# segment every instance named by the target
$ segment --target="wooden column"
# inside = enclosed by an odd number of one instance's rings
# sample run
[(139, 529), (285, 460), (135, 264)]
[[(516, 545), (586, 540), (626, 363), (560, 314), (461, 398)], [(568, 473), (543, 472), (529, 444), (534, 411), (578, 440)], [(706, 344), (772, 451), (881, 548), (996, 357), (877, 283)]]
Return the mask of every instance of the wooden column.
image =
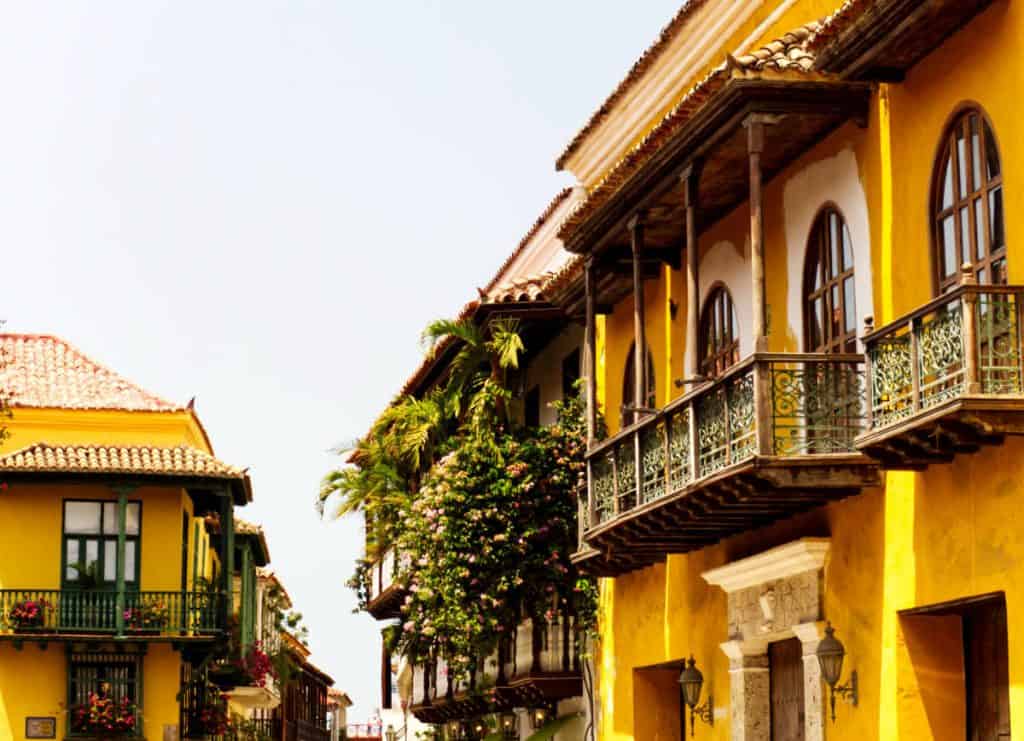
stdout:
[[(963, 295), (961, 310), (961, 319), (963, 331), (962, 336), (964, 359), (965, 382), (964, 393), (969, 394), (981, 394), (981, 382), (979, 368), (977, 312), (978, 294), (971, 292), (969, 287)], [(972, 263), (965, 263), (961, 265), (960, 286), (976, 286), (977, 282)]]
[(234, 546), (234, 524), (233, 499), (230, 489), (224, 489), (221, 500), (221, 513), (220, 520), (222, 549), (221, 560), (221, 565), (223, 573), (223, 588), (225, 592), (224, 604), (225, 612), (225, 628), (233, 613)]
[[(637, 407), (646, 406), (647, 352), (645, 329), (645, 299), (641, 259), (644, 247), (643, 243), (644, 233), (643, 214), (638, 213), (629, 220), (628, 227), (630, 234), (632, 253), (634, 307), (634, 397), (632, 406)], [(634, 412), (628, 419), (635, 423), (641, 419), (640, 413)]]
[(593, 256), (586, 257), (584, 269), (584, 281), (586, 321), (584, 347), (584, 371), (586, 378), (586, 404), (587, 437), (588, 449), (595, 444), (597, 425), (597, 387), (596, 380), (597, 366), (596, 357), (597, 353), (596, 342), (596, 273), (595, 260)]
[(685, 350), (689, 365), (686, 370), (691, 380), (700, 376), (700, 362), (698, 337), (700, 322), (699, 250), (696, 224), (698, 195), (699, 167), (695, 164), (689, 164), (680, 175), (683, 184), (686, 219), (687, 281), (687, 321)]
[(768, 117), (758, 114), (753, 114), (744, 121), (748, 134), (749, 182), (751, 265), (753, 314), (753, 336), (755, 352), (766, 352), (768, 347), (767, 340), (763, 230), (763, 206), (761, 157), (764, 147), (764, 126), (772, 121)]

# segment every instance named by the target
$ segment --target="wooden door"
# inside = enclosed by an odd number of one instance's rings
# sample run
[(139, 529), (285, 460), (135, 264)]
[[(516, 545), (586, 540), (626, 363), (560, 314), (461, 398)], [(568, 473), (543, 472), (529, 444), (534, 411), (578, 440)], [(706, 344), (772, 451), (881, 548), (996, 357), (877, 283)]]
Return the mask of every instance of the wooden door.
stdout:
[(769, 645), (771, 720), (771, 741), (804, 741), (804, 690), (802, 645), (799, 639), (794, 638)]
[(963, 616), (967, 703), (967, 741), (1006, 741), (1010, 739), (1007, 626), (1006, 603), (999, 599), (973, 607)]

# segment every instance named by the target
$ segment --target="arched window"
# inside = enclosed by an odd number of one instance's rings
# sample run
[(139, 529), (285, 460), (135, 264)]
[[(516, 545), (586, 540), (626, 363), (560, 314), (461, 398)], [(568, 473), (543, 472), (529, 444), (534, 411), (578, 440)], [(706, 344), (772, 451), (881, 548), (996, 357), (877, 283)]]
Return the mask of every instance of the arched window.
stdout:
[(805, 313), (805, 341), (808, 352), (856, 352), (856, 315), (853, 252), (849, 232), (842, 216), (836, 208), (827, 205), (819, 213), (812, 227), (808, 245), (804, 281)]
[[(655, 408), (656, 402), (656, 381), (653, 357), (649, 347), (647, 351), (646, 380), (646, 398), (639, 403), (635, 398), (635, 362), (636, 348), (634, 343), (631, 347), (627, 358), (623, 380), (623, 391), (622, 395), (623, 407), (638, 407)], [(633, 422), (634, 415), (623, 410), (621, 421), (624, 426)]]
[(716, 377), (739, 360), (739, 334), (734, 305), (728, 290), (721, 284), (711, 290), (701, 314), (700, 340), (701, 364), (701, 374), (706, 377)]
[(1004, 284), (1007, 280), (1007, 269), (1001, 165), (995, 138), (987, 118), (979, 108), (971, 107), (960, 113), (948, 127), (934, 171), (934, 181), (932, 193), (933, 239), (938, 291), (944, 292), (958, 285), (960, 264), (972, 264), (978, 283)]

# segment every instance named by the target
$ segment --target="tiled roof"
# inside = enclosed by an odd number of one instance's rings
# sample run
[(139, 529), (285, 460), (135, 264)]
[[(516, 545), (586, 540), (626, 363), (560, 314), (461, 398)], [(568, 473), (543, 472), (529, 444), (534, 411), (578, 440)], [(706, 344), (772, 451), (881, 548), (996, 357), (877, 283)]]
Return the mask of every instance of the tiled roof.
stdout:
[(95, 361), (64, 340), (50, 335), (20, 334), (0, 334), (0, 385), (10, 396), (10, 406), (76, 409), (103, 409), (137, 411), (177, 411), (186, 408), (156, 396)]
[(573, 192), (572, 188), (567, 187), (554, 196), (545, 209), (522, 238), (515, 249), (502, 264), (486, 287), (481, 292), (486, 295), (491, 293), (505, 271), (527, 247), (538, 232), (543, 227), (554, 212)]
[(256, 571), (257, 577), (271, 582), (277, 586), (283, 598), (286, 608), (290, 609), (293, 604), (291, 598), (282, 582), (273, 569), (266, 567), (257, 567)]
[(808, 43), (808, 49), (813, 53), (820, 50), (833, 38), (844, 30), (855, 21), (871, 6), (875, 4), (875, 0), (846, 0), (843, 4), (821, 22)]
[(586, 200), (580, 202), (564, 219), (559, 229), (559, 237), (567, 241), (574, 231), (617, 192), (629, 179), (633, 177), (669, 139), (685, 126), (704, 105), (734, 77), (757, 77), (765, 73), (797, 73), (808, 76), (813, 74), (814, 59), (809, 50), (809, 41), (819, 26), (818, 22), (812, 22), (744, 55), (728, 58), (694, 85), (681, 100), (631, 151), (626, 154), (592, 190)]
[(0, 471), (12, 472), (126, 474), (157, 476), (243, 480), (248, 478), (244, 471), (224, 463), (205, 452), (188, 446), (164, 447), (147, 446), (56, 445), (40, 442), (0, 457)]
[(544, 288), (555, 273), (549, 272), (543, 274), (513, 279), (491, 290), (491, 303), (524, 303), (545, 301)]
[(616, 104), (644, 74), (658, 58), (683, 27), (687, 19), (708, 0), (686, 0), (671, 21), (664, 27), (655, 41), (647, 48), (604, 102), (591, 116), (587, 122), (571, 141), (556, 161), (556, 169), (562, 170), (568, 160), (579, 148), (590, 133), (605, 120)]
[(263, 533), (263, 528), (259, 525), (243, 519), (236, 516), (234, 519), (235, 530), (236, 534), (249, 535), (259, 535)]

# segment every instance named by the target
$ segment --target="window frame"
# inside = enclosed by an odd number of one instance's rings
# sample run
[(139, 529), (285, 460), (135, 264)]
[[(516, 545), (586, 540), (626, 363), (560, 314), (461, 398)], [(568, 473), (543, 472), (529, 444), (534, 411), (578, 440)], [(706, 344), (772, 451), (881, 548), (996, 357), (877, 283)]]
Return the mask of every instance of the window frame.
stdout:
[[(740, 329), (736, 305), (726, 284), (718, 280), (709, 289), (702, 305), (698, 333), (699, 366), (701, 375), (708, 379), (716, 379), (740, 361)], [(730, 310), (731, 325), (735, 328), (735, 333), (731, 335), (728, 343), (715, 341), (713, 352), (707, 353), (709, 334), (715, 326), (714, 318), (717, 314), (719, 297), (724, 297)], [(731, 357), (731, 361), (718, 369), (719, 362)], [(713, 307), (716, 311), (712, 312)]]
[[(855, 268), (856, 256), (853, 240), (843, 213), (834, 202), (826, 202), (815, 215), (808, 238), (805, 256), (803, 280), (803, 315), (805, 350), (810, 353), (856, 353), (857, 347), (856, 272)], [(834, 216), (838, 221), (840, 243), (834, 253), (841, 261), (842, 270), (835, 273), (832, 256), (831, 220)], [(821, 300), (821, 336), (816, 343), (813, 336), (813, 305), (816, 300)], [(833, 304), (833, 288), (838, 289), (840, 315), (842, 330), (837, 337), (833, 332), (833, 315), (837, 308)], [(847, 309), (846, 284), (849, 280), (853, 288), (853, 301), (852, 326), (846, 327)], [(843, 242), (844, 237), (849, 242), (850, 262), (847, 267)], [(815, 286), (816, 276), (821, 278), (820, 288)]]
[[(104, 532), (103, 525), (103, 505), (108, 504), (117, 505), (117, 500), (105, 499), (67, 498), (62, 500), (60, 582), (62, 590), (80, 588), (78, 579), (67, 579), (70, 562), (68, 558), (68, 542), (73, 539), (79, 543), (80, 555), (86, 541), (98, 540), (97, 562), (100, 579), (95, 589), (100, 591), (116, 589), (116, 578), (109, 581), (103, 578), (105, 569), (105, 542), (112, 540), (116, 543), (118, 535)], [(100, 509), (100, 532), (95, 534), (67, 533), (67, 503), (83, 503), (98, 504)], [(139, 531), (137, 535), (126, 534), (126, 543), (135, 543), (135, 569), (130, 579), (128, 573), (125, 574), (125, 588), (129, 591), (140, 591), (142, 554), (141, 543), (143, 524), (143, 502), (139, 500), (128, 500), (127, 504), (137, 504), (139, 509)]]
[[(991, 284), (993, 265), (1002, 261), (1002, 280), (999, 284), (1005, 284), (1008, 277), (1008, 254), (1006, 242), (1004, 169), (999, 142), (991, 119), (981, 105), (969, 100), (957, 106), (944, 124), (933, 161), (928, 214), (931, 241), (933, 292), (937, 296), (955, 288), (960, 282), (960, 266), (966, 262), (972, 264), (975, 277), (983, 270), (987, 276), (983, 283)], [(1003, 237), (1001, 246), (992, 251), (990, 200), (995, 191), (1000, 191), (1002, 222), (999, 227)], [(945, 260), (943, 222), (953, 217), (954, 252), (958, 261), (948, 275), (944, 275)], [(958, 130), (964, 133), (967, 195), (960, 194), (959, 158), (953, 155)], [(970, 143), (972, 118), (976, 119), (979, 128), (979, 155), (982, 162), (978, 170), (985, 182), (981, 185), (972, 182), (974, 173), (974, 152)], [(989, 138), (999, 167), (999, 173), (991, 179), (987, 179), (987, 167)], [(980, 204), (982, 223), (981, 236), (986, 246), (984, 256), (978, 259), (977, 241), (979, 235), (975, 203)], [(951, 172), (951, 205), (943, 209), (942, 202), (947, 165)], [(960, 216), (965, 213), (969, 223), (965, 229)], [(965, 233), (969, 244), (962, 244)]]
[[(144, 735), (144, 721), (140, 711), (144, 700), (144, 651), (106, 650), (73, 650), (69, 648), (66, 665), (67, 685), (67, 705), (69, 713), (66, 735), (71, 738), (93, 738), (97, 735), (92, 732), (80, 732), (73, 729), (70, 712), (82, 703), (76, 696), (76, 686), (85, 680), (75, 678), (76, 666), (92, 666), (102, 668), (108, 668), (118, 666), (127, 666), (134, 670), (134, 675), (129, 686), (134, 694), (133, 703), (137, 708), (135, 725), (130, 733), (116, 735), (126, 738), (138, 738)], [(85, 696), (95, 690), (86, 687)], [(82, 657), (99, 660), (82, 661)], [(107, 681), (98, 677), (95, 681)], [(119, 701), (121, 697), (114, 697), (115, 701)]]

